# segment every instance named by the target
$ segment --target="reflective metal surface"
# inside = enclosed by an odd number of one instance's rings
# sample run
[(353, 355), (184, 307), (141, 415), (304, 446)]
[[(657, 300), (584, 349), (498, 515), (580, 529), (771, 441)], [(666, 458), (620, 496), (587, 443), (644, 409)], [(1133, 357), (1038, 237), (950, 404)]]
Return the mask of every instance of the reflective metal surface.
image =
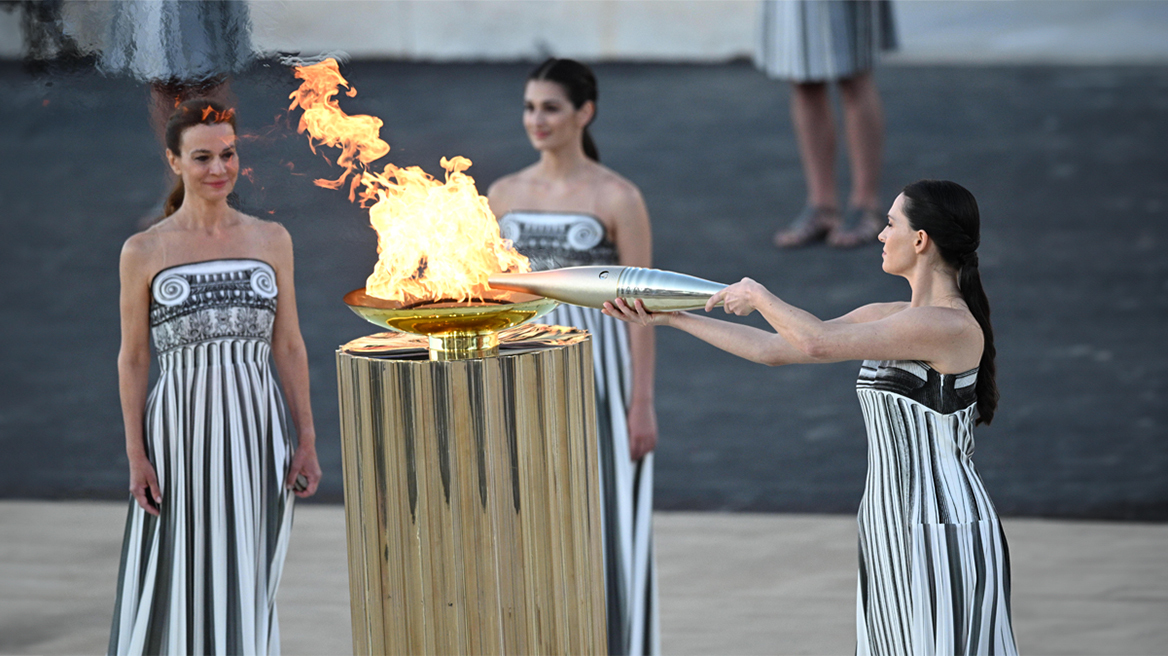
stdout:
[(535, 294), (570, 304), (596, 308), (602, 307), (604, 302), (620, 298), (630, 302), (640, 299), (648, 311), (676, 311), (702, 308), (711, 296), (727, 285), (680, 273), (639, 267), (609, 266), (582, 266), (527, 273), (497, 274), (490, 277), (488, 281), (492, 289)]
[(499, 357), (452, 361), (426, 361), (424, 337), (388, 332), (355, 340), (337, 350), (354, 647), (355, 654), (602, 654), (607, 647), (591, 344), (587, 334), (575, 329), (527, 324), (504, 332)]
[(460, 302), (442, 302), (408, 305), (371, 296), (362, 288), (346, 294), (343, 300), (357, 314), (371, 323), (396, 331), (429, 337), (429, 353), (432, 360), (454, 360), (490, 356), (498, 353), (498, 332), (537, 318), (551, 311), (559, 303), (555, 300), (523, 293), (502, 290), (492, 291), (482, 301)]

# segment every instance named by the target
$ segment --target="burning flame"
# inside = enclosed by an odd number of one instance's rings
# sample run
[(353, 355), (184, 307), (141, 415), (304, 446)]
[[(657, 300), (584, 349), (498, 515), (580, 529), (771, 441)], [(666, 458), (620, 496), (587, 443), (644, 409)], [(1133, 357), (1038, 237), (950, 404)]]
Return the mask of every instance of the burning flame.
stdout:
[(364, 115), (350, 116), (340, 109), (337, 98), (341, 85), (350, 88), (345, 94), (352, 98), (357, 93), (340, 74), (336, 60), (330, 58), (313, 65), (295, 67), (295, 76), (305, 81), (291, 96), (290, 110), (300, 107), (303, 111), (298, 132), (307, 132), (314, 154), (318, 145), (341, 148), (337, 162), (345, 171), (335, 180), (317, 179), (315, 185), (340, 190), (349, 178), (349, 198), (369, 209), (371, 223), (378, 235), (379, 261), (366, 283), (367, 295), (408, 303), (446, 299), (464, 301), (485, 295), (488, 275), (500, 272), (524, 272), (530, 269), (527, 259), (514, 250), (509, 240), (502, 239), (494, 216), (485, 197), (478, 194), (473, 179), (464, 172), (472, 163), (464, 157), (442, 158), (441, 165), (446, 170), (445, 181), (441, 183), (416, 166), (401, 168), (388, 163), (380, 173), (370, 170), (371, 163), (387, 154), (391, 147), (379, 137), (382, 119)]

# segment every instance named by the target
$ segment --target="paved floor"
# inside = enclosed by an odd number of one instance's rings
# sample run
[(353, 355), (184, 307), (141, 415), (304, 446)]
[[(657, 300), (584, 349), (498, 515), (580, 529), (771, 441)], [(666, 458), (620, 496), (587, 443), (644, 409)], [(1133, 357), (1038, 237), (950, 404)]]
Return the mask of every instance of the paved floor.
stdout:
[[(845, 516), (663, 512), (655, 515), (663, 648), (666, 654), (846, 654), (854, 648), (855, 523)], [(1027, 654), (1139, 655), (1168, 654), (1168, 525), (1008, 519), (1004, 522), (1011, 549), (1013, 577), (1013, 610), (1019, 647)], [(0, 655), (96, 654), (106, 647), (125, 508), (120, 502), (0, 502), (0, 640)], [(351, 654), (343, 510), (339, 506), (298, 507), (292, 542), (278, 597), (284, 653), (291, 656)]]

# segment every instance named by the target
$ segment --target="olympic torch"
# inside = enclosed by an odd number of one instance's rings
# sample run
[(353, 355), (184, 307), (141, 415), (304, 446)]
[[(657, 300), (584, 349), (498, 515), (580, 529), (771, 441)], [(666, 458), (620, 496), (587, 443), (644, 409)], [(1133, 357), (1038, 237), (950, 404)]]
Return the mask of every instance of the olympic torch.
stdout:
[(626, 266), (581, 266), (526, 273), (495, 274), (489, 277), (488, 284), (493, 289), (528, 293), (578, 306), (601, 308), (605, 302), (620, 298), (632, 305), (639, 298), (647, 311), (668, 312), (703, 308), (711, 297), (727, 285), (684, 274), (656, 269)]

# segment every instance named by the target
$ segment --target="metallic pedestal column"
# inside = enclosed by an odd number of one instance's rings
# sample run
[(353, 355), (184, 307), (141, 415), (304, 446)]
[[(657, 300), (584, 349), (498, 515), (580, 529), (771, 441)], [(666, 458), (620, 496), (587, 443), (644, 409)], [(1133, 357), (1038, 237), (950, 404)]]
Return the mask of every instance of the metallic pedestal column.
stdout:
[(607, 649), (591, 349), (587, 334), (572, 329), (528, 324), (501, 334), (500, 356), (466, 360), (428, 361), (426, 338), (389, 332), (356, 340), (340, 348), (337, 355), (354, 643), (354, 654), (597, 654)]

